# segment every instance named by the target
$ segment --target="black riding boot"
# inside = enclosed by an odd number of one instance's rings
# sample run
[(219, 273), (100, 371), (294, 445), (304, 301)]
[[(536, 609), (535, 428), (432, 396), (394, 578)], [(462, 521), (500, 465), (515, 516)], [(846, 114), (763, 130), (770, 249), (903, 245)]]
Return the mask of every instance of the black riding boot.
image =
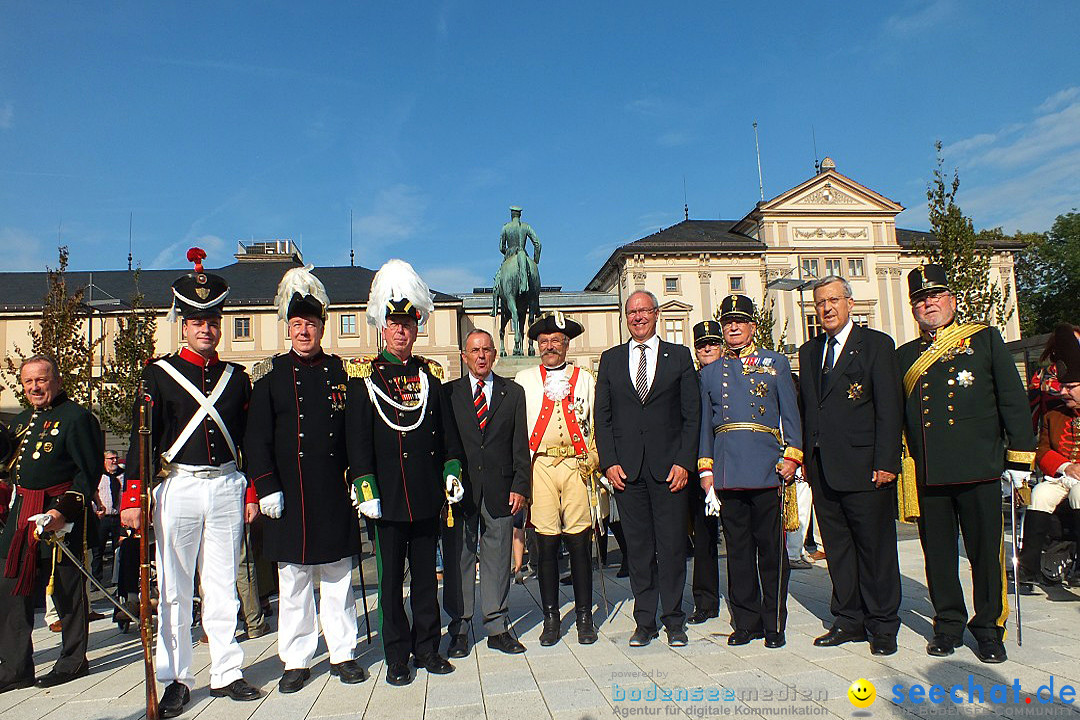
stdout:
[(592, 529), (588, 529), (574, 534), (563, 534), (563, 538), (569, 553), (574, 594), (578, 640), (580, 644), (593, 644), (598, 638), (592, 617), (592, 567), (590, 545)]
[(1029, 586), (1041, 579), (1041, 555), (1044, 548), (1052, 517), (1050, 513), (1034, 510), (1028, 508), (1025, 512), (1023, 524), (1023, 545), (1018, 558), (1019, 571), (1018, 582)]
[(561, 620), (559, 609), (559, 584), (558, 561), (559, 535), (544, 535), (537, 532), (536, 541), (539, 558), (537, 565), (537, 575), (541, 598), (541, 602), (544, 619), (540, 642), (543, 647), (553, 645), (559, 641)]

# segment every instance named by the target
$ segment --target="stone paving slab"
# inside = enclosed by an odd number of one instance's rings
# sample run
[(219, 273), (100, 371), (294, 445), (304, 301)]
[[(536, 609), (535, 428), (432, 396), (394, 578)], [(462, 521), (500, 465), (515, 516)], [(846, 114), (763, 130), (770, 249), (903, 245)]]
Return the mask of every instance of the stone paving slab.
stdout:
[[(627, 641), (634, 628), (629, 580), (616, 578), (613, 568), (605, 572), (606, 611), (598, 582), (595, 591), (600, 638), (594, 645), (577, 645), (570, 588), (562, 588), (562, 641), (547, 649), (537, 643), (542, 624), (535, 578), (511, 587), (510, 610), (515, 630), (529, 652), (511, 657), (488, 649), (481, 630), (468, 658), (453, 661), (457, 671), (442, 677), (418, 671), (411, 686), (388, 686), (377, 631), (371, 645), (365, 642), (362, 617), (358, 659), (372, 674), (367, 682), (348, 686), (329, 676), (325, 645), (320, 645), (308, 684), (296, 694), (282, 695), (275, 688), (283, 668), (276, 654), (276, 633), (243, 642), (246, 678), (265, 692), (257, 702), (240, 703), (208, 695), (209, 657), (205, 645), (194, 646), (195, 689), (183, 717), (210, 720), (396, 718), (514, 720), (654, 717), (721, 718), (725, 717), (898, 718), (906, 720), (964, 717), (1009, 718), (1040, 716), (1080, 717), (1076, 707), (1066, 704), (1043, 705), (1025, 701), (1053, 676), (1057, 691), (1064, 683), (1080, 688), (1080, 590), (1057, 586), (1023, 598), (1024, 645), (1017, 648), (1010, 627), (1009, 662), (985, 666), (974, 657), (971, 639), (950, 658), (931, 658), (923, 650), (932, 627), (920, 546), (911, 528), (901, 528), (899, 545), (904, 587), (897, 655), (872, 657), (867, 643), (851, 643), (835, 648), (815, 648), (811, 642), (829, 626), (830, 581), (824, 561), (792, 574), (786, 648), (770, 651), (759, 641), (734, 649), (726, 644), (731, 629), (726, 610), (705, 624), (688, 627), (689, 646), (670, 649), (663, 635), (645, 648), (629, 648)], [(137, 635), (122, 633), (106, 620), (91, 624), (91, 675), (50, 690), (33, 688), (0, 694), (0, 720), (36, 720), (56, 717), (84, 720), (138, 720), (144, 716), (143, 669)], [(894, 702), (893, 687), (979, 685), (987, 694), (994, 685), (1012, 686), (1018, 680), (1023, 690), (1019, 705), (985, 701), (965, 705)], [(38, 675), (47, 673), (59, 652), (59, 635), (49, 631), (39, 613), (33, 637)], [(847, 688), (860, 677), (875, 684), (878, 698), (869, 710), (856, 710), (848, 699)], [(368, 612), (377, 621), (377, 593), (369, 585)], [(960, 577), (970, 587), (969, 568), (962, 558)], [(721, 556), (721, 588), (726, 584), (725, 563)], [(105, 603), (97, 599), (95, 608), (106, 612)]]

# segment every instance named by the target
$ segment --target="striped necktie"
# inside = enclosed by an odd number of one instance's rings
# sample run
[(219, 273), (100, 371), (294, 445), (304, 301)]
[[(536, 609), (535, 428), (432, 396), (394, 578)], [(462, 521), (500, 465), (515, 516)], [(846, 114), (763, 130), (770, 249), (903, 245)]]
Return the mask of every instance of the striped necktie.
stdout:
[(640, 354), (635, 383), (635, 387), (640, 400), (644, 402), (649, 390), (648, 386), (646, 352), (648, 346), (644, 344), (638, 344), (636, 349), (640, 350)]
[(474, 399), (474, 405), (476, 412), (479, 428), (483, 432), (486, 427), (488, 408), (485, 396), (483, 390), (485, 382), (481, 379), (477, 381)]

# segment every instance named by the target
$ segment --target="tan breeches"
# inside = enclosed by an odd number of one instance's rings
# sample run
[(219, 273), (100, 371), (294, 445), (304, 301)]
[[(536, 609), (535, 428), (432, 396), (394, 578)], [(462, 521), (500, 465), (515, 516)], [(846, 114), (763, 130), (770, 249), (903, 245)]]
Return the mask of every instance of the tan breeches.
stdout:
[(1049, 480), (1045, 480), (1036, 485), (1032, 490), (1030, 508), (1041, 512), (1053, 513), (1059, 504), (1068, 497), (1071, 509), (1080, 509), (1080, 484), (1076, 484), (1070, 490), (1060, 483)]
[(573, 458), (562, 459), (556, 466), (555, 462), (558, 458), (537, 457), (533, 465), (533, 493), (530, 517), (537, 533), (544, 535), (572, 534), (581, 532), (591, 527), (588, 493), (577, 467), (577, 460)]

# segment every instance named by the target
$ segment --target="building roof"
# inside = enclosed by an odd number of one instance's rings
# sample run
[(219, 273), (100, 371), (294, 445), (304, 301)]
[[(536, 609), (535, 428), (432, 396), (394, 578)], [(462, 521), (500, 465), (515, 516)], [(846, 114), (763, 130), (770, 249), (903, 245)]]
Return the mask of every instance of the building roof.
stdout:
[[(908, 229), (896, 228), (895, 232), (898, 245), (905, 250), (911, 250), (919, 242), (924, 242), (932, 245), (937, 243), (937, 239), (932, 233)], [(1025, 247), (1025, 243), (1015, 241), (1011, 239), (1006, 240), (978, 241), (979, 245), (988, 246), (997, 250), (1019, 250)]]
[[(293, 257), (275, 259), (239, 261), (220, 268), (207, 268), (208, 272), (220, 275), (229, 283), (230, 291), (225, 303), (226, 308), (273, 304), (278, 284), (285, 271), (300, 264)], [(134, 272), (126, 270), (67, 271), (66, 280), (70, 290), (85, 288), (83, 302), (119, 300), (127, 304), (135, 291)], [(312, 271), (323, 282), (332, 306), (366, 304), (375, 271), (361, 266), (341, 267), (317, 267)], [(39, 311), (48, 290), (48, 272), (2, 272), (0, 276), (0, 312)], [(165, 310), (172, 305), (171, 283), (192, 268), (167, 270), (143, 270), (139, 272), (139, 287), (145, 298), (142, 304)], [(436, 303), (456, 303), (461, 301), (455, 296), (435, 291), (434, 295)]]
[(616, 269), (617, 260), (622, 256), (640, 253), (675, 253), (698, 252), (741, 253), (760, 253), (766, 250), (765, 244), (749, 236), (732, 231), (738, 220), (685, 220), (677, 224), (661, 230), (653, 234), (618, 247), (586, 286), (585, 290), (599, 290), (604, 277)]

